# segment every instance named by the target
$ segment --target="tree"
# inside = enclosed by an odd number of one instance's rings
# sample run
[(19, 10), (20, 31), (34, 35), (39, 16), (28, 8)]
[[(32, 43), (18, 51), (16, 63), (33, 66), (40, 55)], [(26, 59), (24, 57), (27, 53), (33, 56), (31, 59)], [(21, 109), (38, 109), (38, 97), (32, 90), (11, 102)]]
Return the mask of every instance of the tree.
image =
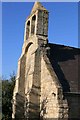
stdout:
[(12, 103), (11, 102), (13, 94), (13, 91), (15, 83), (15, 74), (13, 74), (11, 75), (9, 80), (2, 80), (2, 120), (11, 120), (12, 116)]

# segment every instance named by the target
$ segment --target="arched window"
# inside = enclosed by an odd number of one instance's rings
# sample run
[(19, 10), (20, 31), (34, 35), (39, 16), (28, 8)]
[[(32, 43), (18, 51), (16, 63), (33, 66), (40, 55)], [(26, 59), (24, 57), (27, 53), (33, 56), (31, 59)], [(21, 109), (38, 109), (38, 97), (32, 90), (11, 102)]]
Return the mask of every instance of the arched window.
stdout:
[(31, 34), (35, 34), (35, 26), (36, 16), (35, 14), (32, 18), (31, 27)]
[(30, 31), (30, 21), (27, 22), (26, 33), (26, 39), (28, 39)]

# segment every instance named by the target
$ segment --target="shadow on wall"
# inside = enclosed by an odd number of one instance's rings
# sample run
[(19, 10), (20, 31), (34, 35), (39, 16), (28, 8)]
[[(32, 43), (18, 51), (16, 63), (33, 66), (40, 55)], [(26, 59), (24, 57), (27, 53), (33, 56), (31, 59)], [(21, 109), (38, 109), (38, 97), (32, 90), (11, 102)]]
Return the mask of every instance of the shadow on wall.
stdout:
[(15, 119), (18, 119), (16, 118), (20, 119), (19, 118), (21, 119), (24, 119), (24, 104), (25, 98), (21, 95), (18, 93), (16, 95), (16, 106), (14, 107), (16, 107), (15, 111), (16, 115), (15, 113)]
[[(80, 54), (80, 50), (76, 48), (67, 47), (67, 46), (53, 44), (49, 44), (50, 49), (50, 53), (49, 58), (53, 68), (63, 88), (63, 92), (70, 92), (70, 87), (72, 90), (71, 86), (72, 88), (72, 84), (71, 82), (72, 80), (76, 90), (77, 88), (78, 90), (77, 82), (79, 82), (78, 79), (79, 79), (78, 76), (78, 71), (79, 73), (78, 68), (78, 61), (80, 57), (79, 58)], [(77, 70), (75, 70), (75, 66), (77, 66)], [(75, 76), (77, 76), (76, 79), (75, 81)], [(71, 72), (72, 74), (69, 73)], [(66, 61), (66, 65), (65, 63)], [(72, 71), (69, 71), (70, 70)]]
[(80, 94), (77, 94), (73, 93), (75, 94), (71, 93), (66, 93), (64, 94), (68, 101), (69, 109), (69, 120), (80, 120)]

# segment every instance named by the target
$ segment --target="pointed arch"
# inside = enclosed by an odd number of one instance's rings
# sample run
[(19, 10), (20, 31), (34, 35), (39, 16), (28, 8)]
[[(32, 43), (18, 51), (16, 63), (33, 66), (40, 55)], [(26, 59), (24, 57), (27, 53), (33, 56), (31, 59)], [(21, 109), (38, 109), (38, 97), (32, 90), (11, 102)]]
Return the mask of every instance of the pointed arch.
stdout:
[(28, 39), (30, 32), (30, 21), (27, 22), (26, 33), (26, 41)]
[(36, 16), (35, 14), (32, 18), (31, 25), (31, 33), (32, 35), (35, 34), (35, 26)]
[(25, 55), (27, 53), (28, 49), (29, 48), (31, 44), (32, 44), (34, 43), (30, 42), (25, 49)]

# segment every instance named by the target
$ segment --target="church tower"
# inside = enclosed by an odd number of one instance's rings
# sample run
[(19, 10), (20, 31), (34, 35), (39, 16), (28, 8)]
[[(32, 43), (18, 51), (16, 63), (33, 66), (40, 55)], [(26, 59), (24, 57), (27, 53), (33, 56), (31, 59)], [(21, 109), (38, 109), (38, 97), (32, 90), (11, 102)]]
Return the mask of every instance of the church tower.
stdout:
[(22, 53), (19, 59), (18, 64), (18, 70), (16, 80), (16, 82), (13, 95), (13, 111), (12, 118), (21, 118), (19, 119), (28, 118), (39, 118), (40, 114), (40, 104), (41, 86), (41, 54), (40, 50), (42, 46), (45, 46), (48, 42), (48, 12), (39, 2), (35, 2), (34, 6), (33, 7), (30, 15), (27, 19), (25, 23), (25, 30), (24, 37), (24, 41), (22, 49)]
[(25, 36), (24, 40), (28, 40), (31, 36), (36, 35), (37, 37), (44, 36), (45, 39), (47, 39), (48, 35), (48, 11), (40, 4), (42, 3), (36, 2), (35, 3), (32, 9), (30, 16), (27, 18), (25, 26)]
[[(12, 108), (13, 106), (12, 114), (12, 118), (18, 120), (18, 119), (23, 120), (46, 120), (50, 119), (63, 120), (67, 120), (73, 118), (80, 118), (80, 95), (77, 82), (78, 80), (78, 66), (77, 68), (79, 62), (80, 50), (65, 46), (48, 43), (48, 12), (39, 2), (35, 2), (29, 17), (27, 19), (25, 23), (24, 41), (21, 55), (18, 61), (18, 67), (16, 80), (15, 87), (13, 93)], [(71, 75), (72, 73), (72, 77), (71, 79)]]

